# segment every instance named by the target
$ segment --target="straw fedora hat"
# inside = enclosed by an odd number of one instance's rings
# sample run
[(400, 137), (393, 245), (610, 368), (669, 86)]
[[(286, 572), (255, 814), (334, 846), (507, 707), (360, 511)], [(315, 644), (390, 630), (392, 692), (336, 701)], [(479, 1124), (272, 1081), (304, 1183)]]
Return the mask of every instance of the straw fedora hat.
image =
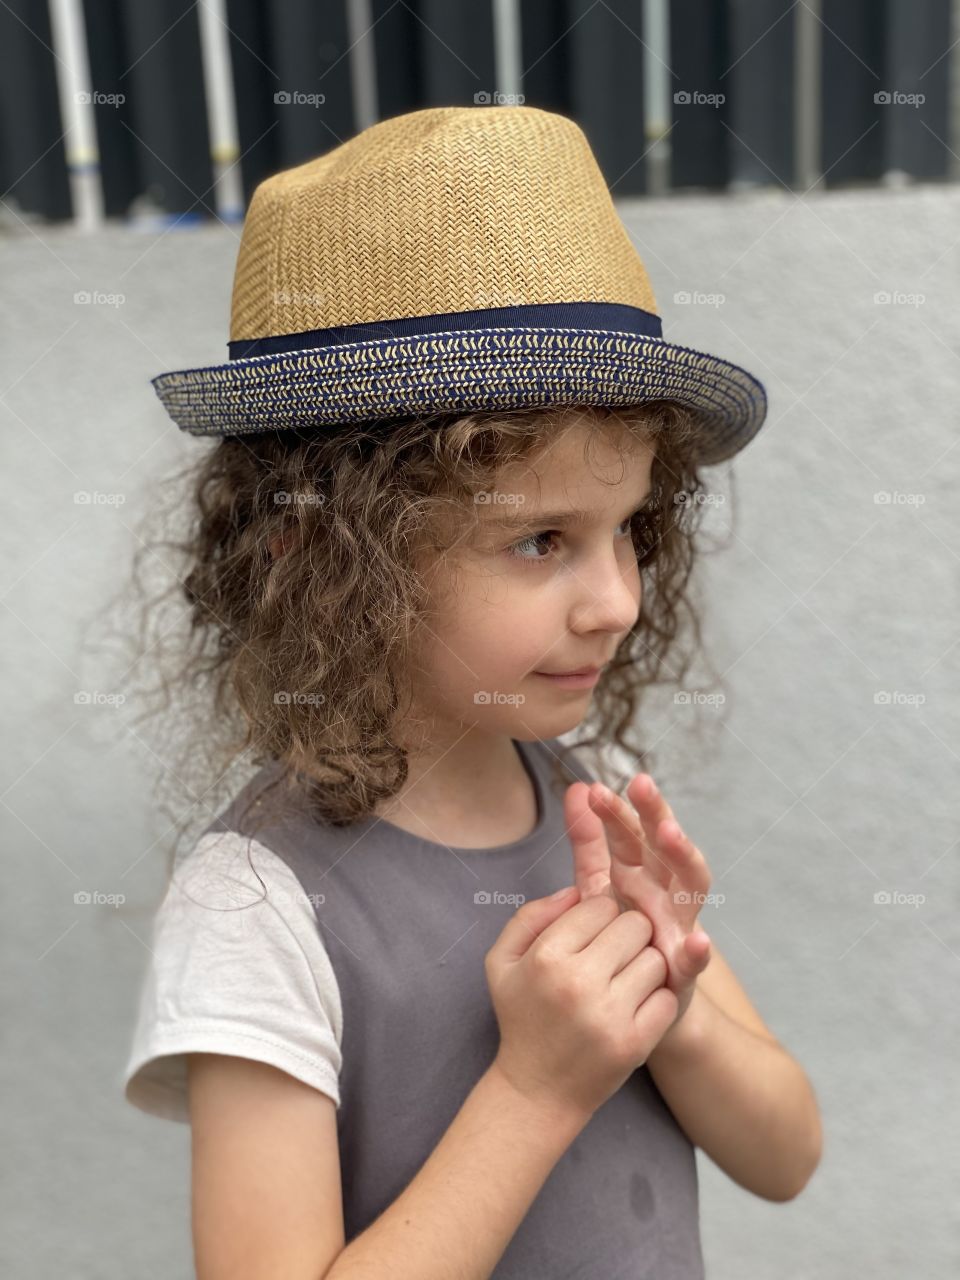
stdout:
[(319, 157), (265, 179), (255, 189), (245, 218), (235, 271), (227, 363), (160, 374), (150, 381), (166, 410), (181, 429), (195, 435), (227, 436), (451, 411), (576, 404), (623, 406), (670, 397), (692, 407), (703, 430), (699, 461), (713, 464), (734, 455), (757, 433), (767, 413), (766, 390), (756, 378), (730, 361), (666, 341), (647, 272), (620, 219), (589, 143), (577, 123), (562, 115), (527, 106), (427, 108), (383, 120)]

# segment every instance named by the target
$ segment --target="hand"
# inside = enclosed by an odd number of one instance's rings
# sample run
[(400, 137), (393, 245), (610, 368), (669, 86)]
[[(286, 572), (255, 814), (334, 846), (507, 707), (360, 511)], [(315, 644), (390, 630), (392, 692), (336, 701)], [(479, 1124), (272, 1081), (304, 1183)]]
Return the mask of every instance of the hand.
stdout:
[(713, 882), (704, 856), (682, 831), (670, 808), (649, 774), (636, 774), (626, 788), (630, 804), (599, 783), (576, 783), (568, 787), (564, 800), (565, 821), (573, 850), (575, 882), (583, 899), (598, 893), (613, 897), (622, 910), (629, 908), (644, 912), (653, 926), (651, 944), (660, 950), (667, 964), (668, 977), (665, 983), (678, 999), (677, 1022), (691, 1003), (697, 978), (710, 959), (710, 939), (696, 924), (702, 898)]

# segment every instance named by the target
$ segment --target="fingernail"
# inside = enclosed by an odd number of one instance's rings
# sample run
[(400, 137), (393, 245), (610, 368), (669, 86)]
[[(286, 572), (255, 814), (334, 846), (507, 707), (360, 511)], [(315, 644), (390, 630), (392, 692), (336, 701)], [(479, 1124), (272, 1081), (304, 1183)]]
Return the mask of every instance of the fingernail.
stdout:
[(575, 886), (568, 886), (561, 889), (550, 895), (550, 900), (556, 900), (561, 898), (570, 893)]

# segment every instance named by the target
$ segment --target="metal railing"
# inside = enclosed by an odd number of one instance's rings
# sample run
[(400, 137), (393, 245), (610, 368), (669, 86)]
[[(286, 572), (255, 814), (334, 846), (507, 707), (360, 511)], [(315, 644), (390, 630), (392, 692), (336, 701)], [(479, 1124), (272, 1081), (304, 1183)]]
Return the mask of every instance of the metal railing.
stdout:
[(427, 106), (462, 105), (486, 111), (517, 101), (570, 115), (585, 129), (615, 198), (694, 189), (721, 191), (765, 185), (800, 190), (856, 183), (955, 180), (960, 172), (956, 4), (948, 0), (319, 0), (6, 0), (0, 8), (0, 175), (7, 218), (73, 219), (82, 226), (141, 214), (177, 222), (241, 218), (255, 184), (273, 172), (321, 154), (380, 118)]

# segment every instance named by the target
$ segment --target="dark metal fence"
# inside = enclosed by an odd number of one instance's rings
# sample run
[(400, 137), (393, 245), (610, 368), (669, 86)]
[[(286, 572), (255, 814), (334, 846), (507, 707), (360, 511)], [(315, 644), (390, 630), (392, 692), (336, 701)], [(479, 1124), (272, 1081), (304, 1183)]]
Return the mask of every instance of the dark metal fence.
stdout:
[(0, 181), (10, 208), (54, 220), (75, 217), (84, 191), (104, 217), (124, 217), (138, 198), (176, 219), (240, 216), (255, 184), (270, 173), (320, 154), (377, 119), (432, 105), (468, 105), (487, 111), (512, 100), (565, 113), (582, 125), (616, 197), (691, 188), (714, 190), (769, 185), (798, 189), (882, 180), (892, 175), (927, 181), (957, 177), (956, 105), (950, 79), (956, 60), (951, 0), (559, 0), (203, 0), (5, 0), (0, 9)]

